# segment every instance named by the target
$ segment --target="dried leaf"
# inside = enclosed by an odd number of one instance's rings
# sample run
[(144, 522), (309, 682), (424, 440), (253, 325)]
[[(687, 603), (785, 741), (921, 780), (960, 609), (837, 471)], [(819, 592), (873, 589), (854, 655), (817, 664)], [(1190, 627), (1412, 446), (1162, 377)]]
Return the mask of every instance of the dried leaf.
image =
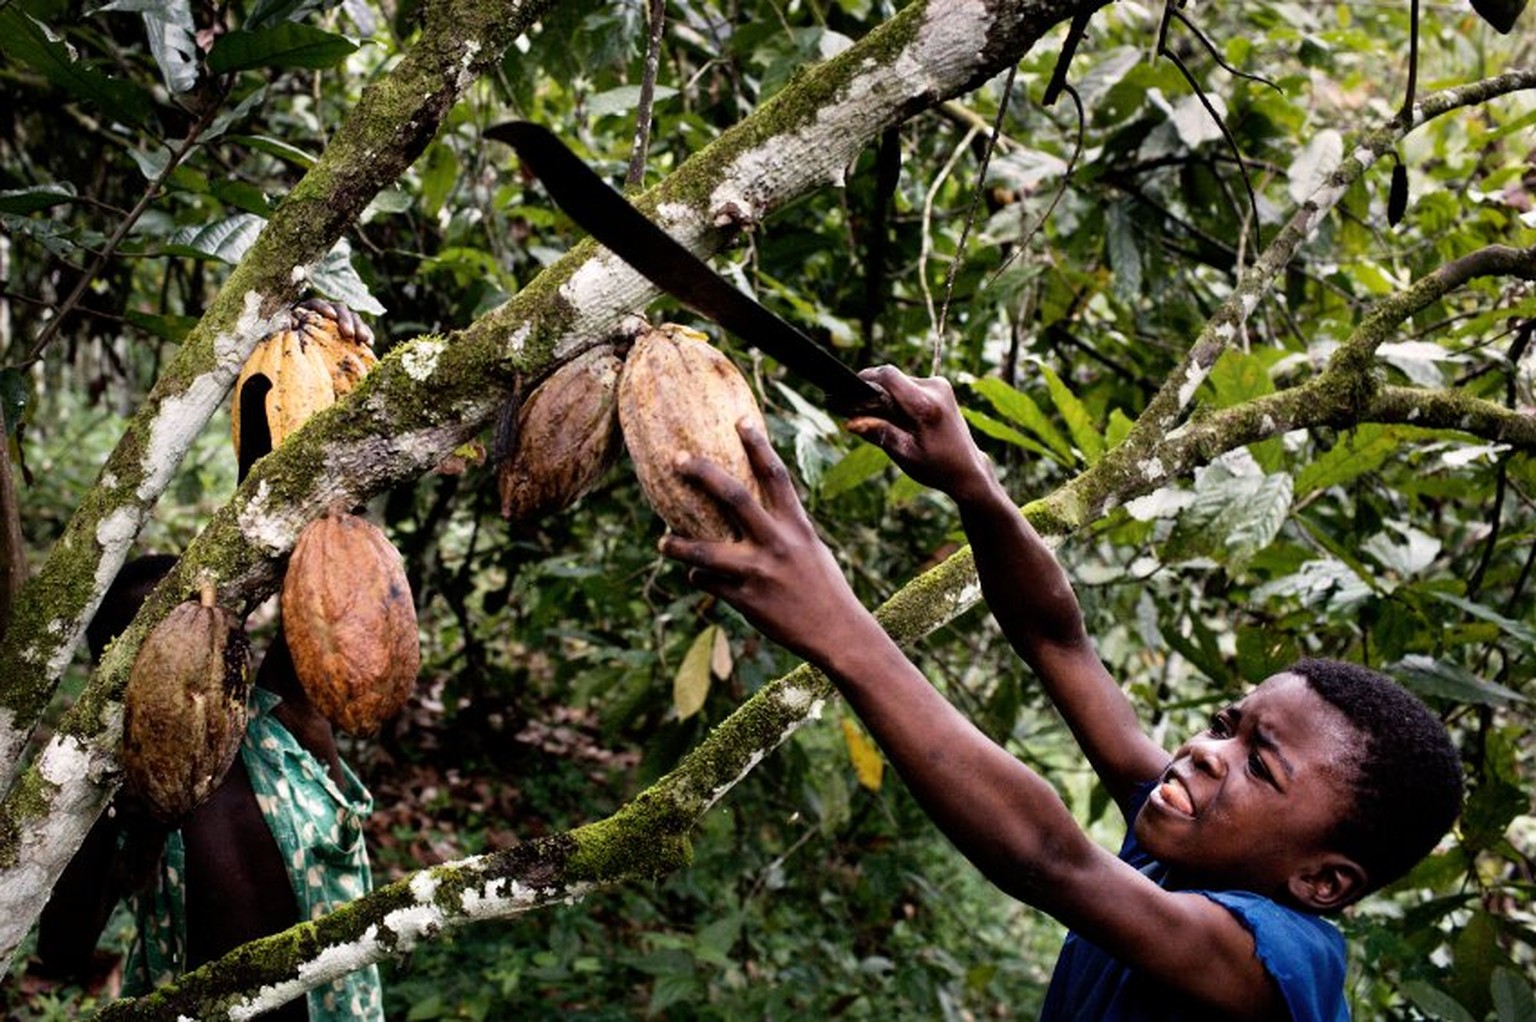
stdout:
[(680, 719), (686, 719), (697, 713), (704, 705), (711, 683), (711, 662), (719, 626), (711, 625), (706, 628), (695, 638), (684, 658), (674, 678), (673, 695), (674, 706)]
[(714, 626), (715, 637), (711, 657), (710, 668), (713, 675), (722, 680), (729, 677), (733, 668), (733, 659), (729, 640), (723, 628)]

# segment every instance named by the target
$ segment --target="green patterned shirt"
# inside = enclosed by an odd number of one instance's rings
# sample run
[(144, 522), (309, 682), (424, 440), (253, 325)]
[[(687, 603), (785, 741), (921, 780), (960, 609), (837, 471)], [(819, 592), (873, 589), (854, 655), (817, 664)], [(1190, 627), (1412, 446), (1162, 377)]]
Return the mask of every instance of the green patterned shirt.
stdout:
[[(362, 825), (372, 809), (372, 797), (345, 763), (339, 787), (321, 764), (271, 714), (281, 698), (265, 689), (252, 687), (250, 719), (240, 752), (260, 809), (285, 862), (294, 893), (304, 917), (313, 920), (369, 892), (372, 885)], [(140, 937), (133, 948), (125, 980), (125, 995), (136, 996), (174, 979), (184, 970), (186, 933), (184, 847), (178, 831), (167, 842), (157, 886), (135, 901)], [(307, 992), (311, 1022), (383, 1021), (382, 998), (377, 966), (370, 966)]]

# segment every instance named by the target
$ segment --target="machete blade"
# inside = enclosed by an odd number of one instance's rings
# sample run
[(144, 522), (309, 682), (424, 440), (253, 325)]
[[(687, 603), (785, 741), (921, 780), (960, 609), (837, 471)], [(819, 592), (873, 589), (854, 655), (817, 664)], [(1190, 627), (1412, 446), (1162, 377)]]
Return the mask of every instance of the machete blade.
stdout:
[(784, 364), (787, 368), (822, 390), (831, 409), (844, 415), (871, 414), (890, 419), (900, 417), (886, 392), (858, 375), (810, 337), (729, 283), (698, 257), (634, 207), (547, 129), (529, 121), (512, 121), (490, 127), (484, 137), (510, 145), (559, 207), (591, 236), (668, 294)]

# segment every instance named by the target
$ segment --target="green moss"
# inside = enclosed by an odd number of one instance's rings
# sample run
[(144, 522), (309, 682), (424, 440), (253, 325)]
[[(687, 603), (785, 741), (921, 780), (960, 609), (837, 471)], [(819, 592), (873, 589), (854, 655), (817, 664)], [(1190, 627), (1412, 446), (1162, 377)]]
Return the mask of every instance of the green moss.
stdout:
[(608, 882), (634, 877), (656, 877), (687, 866), (692, 861), (692, 849), (686, 833), (695, 821), (695, 815), (683, 811), (657, 787), (643, 793), (607, 819), (580, 827), (570, 834), (574, 847), (567, 864), (566, 876), (569, 881)]
[(11, 869), (17, 865), (22, 837), (30, 823), (47, 815), (57, 788), (42, 778), (34, 767), (27, 770), (19, 777), (0, 809), (0, 869)]

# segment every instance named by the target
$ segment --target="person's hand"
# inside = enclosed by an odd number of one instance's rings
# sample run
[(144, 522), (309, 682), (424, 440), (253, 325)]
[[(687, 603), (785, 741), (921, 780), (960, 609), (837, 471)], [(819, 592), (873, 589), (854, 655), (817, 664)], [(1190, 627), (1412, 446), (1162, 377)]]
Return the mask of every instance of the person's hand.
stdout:
[(859, 375), (885, 390), (904, 415), (905, 422), (895, 422), (872, 416), (857, 416), (846, 421), (848, 430), (882, 448), (903, 471), (916, 481), (944, 492), (961, 502), (984, 493), (994, 480), (990, 464), (976, 445), (958, 407), (951, 384), (941, 377), (915, 379), (890, 366), (879, 366), (862, 371)]
[(670, 534), (661, 540), (661, 552), (688, 566), (690, 582), (735, 606), (768, 638), (818, 664), (846, 638), (846, 626), (868, 617), (800, 502), (787, 469), (766, 438), (744, 419), (737, 427), (762, 493), (762, 503), (738, 480), (711, 461), (684, 452), (677, 455), (680, 473), (723, 506), (742, 537), (736, 541), (693, 540)]

